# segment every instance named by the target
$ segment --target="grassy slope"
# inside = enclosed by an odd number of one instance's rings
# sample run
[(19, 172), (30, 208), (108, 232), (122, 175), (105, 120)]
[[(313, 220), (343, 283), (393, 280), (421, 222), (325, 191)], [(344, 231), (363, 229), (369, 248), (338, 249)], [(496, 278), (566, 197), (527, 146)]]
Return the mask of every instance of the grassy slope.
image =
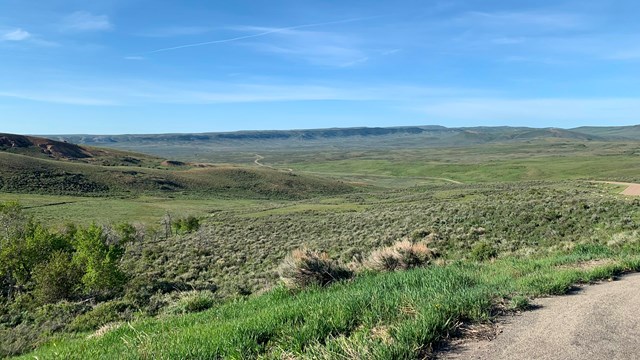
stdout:
[[(559, 254), (540, 259), (505, 258), (497, 262), (476, 264), (460, 262), (400, 273), (363, 276), (350, 283), (337, 284), (326, 289), (313, 289), (294, 294), (277, 289), (263, 296), (239, 300), (200, 314), (145, 320), (122, 326), (106, 335), (88, 340), (81, 333), (77, 338), (54, 341), (23, 358), (63, 358), (68, 359), (107, 358), (135, 359), (146, 358), (166, 359), (177, 358), (217, 359), (222, 358), (250, 358), (259, 357), (276, 359), (297, 357), (322, 358), (347, 358), (360, 357), (382, 359), (396, 359), (417, 358), (428, 354), (431, 348), (455, 330), (458, 321), (482, 321), (490, 318), (497, 299), (565, 293), (576, 283), (606, 278), (625, 270), (640, 270), (640, 258), (624, 251), (614, 254), (600, 247), (584, 247), (566, 255)], [(588, 270), (573, 268), (572, 264), (599, 258), (612, 258), (614, 262), (599, 268)]]
[(640, 209), (637, 201), (612, 194), (608, 185), (566, 183), (530, 183), (478, 185), (442, 185), (435, 187), (370, 194), (354, 194), (332, 199), (317, 199), (241, 208), (213, 213), (203, 221), (203, 228), (195, 234), (160, 240), (156, 243), (144, 243), (130, 250), (125, 264), (130, 272), (142, 277), (160, 276), (161, 280), (197, 285), (216, 284), (222, 294), (234, 294), (237, 285), (256, 292), (277, 282), (276, 267), (289, 252), (304, 245), (311, 248), (326, 251), (333, 256), (347, 262), (376, 248), (387, 246), (398, 240), (423, 232), (434, 233), (430, 244), (451, 259), (467, 257), (478, 243), (487, 242), (500, 253), (524, 255), (562, 250), (583, 242), (614, 243), (627, 242), (634, 238), (633, 231), (640, 230)]
[(40, 193), (62, 195), (103, 195), (151, 194), (167, 196), (172, 194), (210, 197), (214, 196), (234, 198), (242, 197), (273, 198), (286, 198), (293, 199), (324, 194), (344, 193), (351, 190), (350, 186), (339, 182), (311, 176), (301, 176), (264, 168), (245, 168), (234, 166), (221, 166), (183, 170), (177, 170), (122, 166), (103, 166), (35, 158), (29, 156), (7, 153), (0, 153), (0, 184), (4, 192)]
[(635, 125), (633, 126), (609, 127), (579, 127), (571, 130), (595, 136), (609, 137), (614, 138), (618, 138), (633, 139), (637, 140), (640, 139), (640, 125)]

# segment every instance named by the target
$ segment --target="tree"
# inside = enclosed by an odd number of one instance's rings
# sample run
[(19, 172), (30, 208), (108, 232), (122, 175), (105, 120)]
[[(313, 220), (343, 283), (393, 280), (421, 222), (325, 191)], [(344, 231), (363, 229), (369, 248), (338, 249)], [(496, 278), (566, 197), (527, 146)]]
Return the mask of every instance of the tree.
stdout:
[(79, 267), (71, 262), (72, 256), (70, 253), (58, 250), (52, 253), (47, 262), (37, 265), (33, 271), (32, 276), (34, 284), (34, 295), (37, 301), (42, 304), (53, 303), (74, 297), (81, 285), (82, 271)]
[(73, 257), (73, 263), (84, 269), (84, 274), (82, 278), (82, 283), (86, 293), (103, 296), (107, 296), (119, 291), (126, 280), (125, 275), (119, 267), (119, 262), (124, 254), (124, 248), (119, 244), (108, 245), (104, 236), (103, 229), (95, 225), (92, 225), (85, 229), (81, 229), (76, 233), (75, 242), (76, 251)]

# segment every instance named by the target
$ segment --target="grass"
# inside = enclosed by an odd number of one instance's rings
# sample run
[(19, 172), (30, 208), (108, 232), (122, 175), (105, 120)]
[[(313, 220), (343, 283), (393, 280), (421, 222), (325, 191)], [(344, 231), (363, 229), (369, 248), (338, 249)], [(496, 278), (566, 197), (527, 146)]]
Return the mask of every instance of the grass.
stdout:
[(383, 177), (390, 177), (420, 181), (436, 180), (435, 178), (448, 179), (465, 183), (505, 181), (592, 179), (606, 180), (623, 178), (628, 179), (640, 179), (637, 175), (640, 169), (637, 159), (625, 155), (605, 157), (577, 156), (561, 157), (553, 156), (501, 161), (471, 162), (460, 161), (455, 163), (428, 162), (416, 163), (411, 160), (383, 159), (355, 159), (313, 163), (289, 164), (292, 168), (326, 176), (334, 174), (340, 176), (358, 179), (366, 178), (370, 181)]
[[(98, 332), (65, 333), (66, 316), (46, 338), (59, 336), (32, 354), (40, 358), (363, 358), (400, 359), (427, 356), (431, 348), (455, 329), (459, 321), (485, 321), (495, 314), (496, 305), (525, 309), (531, 296), (564, 293), (575, 284), (606, 278), (626, 270), (639, 270), (640, 200), (618, 195), (618, 186), (595, 184), (581, 179), (639, 181), (636, 143), (552, 140), (448, 148), (401, 148), (399, 145), (367, 149), (303, 148), (292, 150), (271, 147), (260, 152), (263, 164), (283, 169), (294, 168), (294, 174), (252, 166), (256, 151), (224, 149), (210, 156), (227, 157), (243, 166), (175, 170), (65, 163), (25, 159), (26, 169), (14, 157), (0, 172), (5, 191), (14, 167), (28, 170), (29, 166), (85, 175), (91, 182), (102, 177), (114, 187), (93, 196), (0, 193), (0, 200), (18, 200), (27, 207), (27, 213), (47, 223), (62, 224), (69, 220), (82, 223), (141, 222), (147, 224), (144, 240), (128, 245), (122, 267), (136, 284), (114, 306), (69, 311), (93, 318), (95, 309), (105, 312), (98, 320), (142, 318), (130, 324), (110, 324)], [(443, 255), (438, 265), (388, 274), (361, 273), (351, 281), (293, 292), (278, 286), (276, 268), (293, 249), (303, 247), (327, 253), (341, 263), (366, 258), (371, 251), (407, 239), (426, 243)], [(202, 227), (195, 233), (165, 237), (157, 227), (167, 211), (177, 217), (202, 216)], [(196, 314), (170, 305), (177, 294), (166, 288), (215, 292), (215, 298), (194, 299), (193, 309), (213, 308)], [(142, 179), (168, 179), (184, 186), (183, 190), (160, 191)], [(128, 193), (121, 183), (134, 168), (142, 182), (131, 182)], [(126, 297), (145, 298), (150, 304), (135, 305)], [(127, 306), (126, 316), (111, 312), (112, 307)], [(187, 157), (192, 147), (178, 149)], [(276, 287), (262, 296), (253, 295)]]
[(142, 223), (148, 225), (158, 225), (164, 215), (168, 213), (177, 216), (184, 216), (188, 215), (201, 216), (220, 211), (235, 211), (246, 208), (257, 209), (276, 206), (283, 202), (267, 200), (239, 199), (197, 199), (144, 196), (138, 197), (90, 197), (26, 194), (0, 193), (0, 202), (17, 201), (25, 208), (25, 212), (44, 223), (64, 225), (69, 222), (84, 225), (94, 223), (104, 225), (123, 222), (136, 223)]
[(339, 283), (326, 288), (315, 288), (299, 292), (288, 292), (280, 287), (264, 295), (233, 301), (203, 313), (138, 321), (118, 328), (98, 338), (86, 339), (82, 336), (56, 340), (25, 357), (78, 359), (85, 358), (158, 359), (181, 358), (215, 359), (224, 358), (351, 358), (355, 355), (366, 358), (385, 359), (416, 358), (428, 354), (434, 346), (456, 330), (459, 321), (486, 321), (495, 314), (495, 304), (503, 299), (514, 299), (521, 304), (523, 297), (564, 294), (576, 284), (608, 278), (621, 272), (640, 269), (640, 257), (622, 252), (607, 252), (616, 262), (600, 268), (584, 269), (565, 266), (604, 257), (601, 246), (570, 253), (560, 253), (542, 258), (526, 259), (510, 257), (487, 263), (455, 262), (451, 264), (403, 272), (362, 276), (351, 282)]

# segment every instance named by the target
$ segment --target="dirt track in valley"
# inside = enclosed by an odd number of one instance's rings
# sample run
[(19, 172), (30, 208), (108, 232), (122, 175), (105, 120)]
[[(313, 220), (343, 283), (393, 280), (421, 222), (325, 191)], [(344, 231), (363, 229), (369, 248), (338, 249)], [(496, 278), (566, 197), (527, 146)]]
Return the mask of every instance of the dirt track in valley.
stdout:
[(621, 192), (621, 194), (631, 196), (640, 196), (640, 184), (632, 183), (621, 182), (617, 182), (604, 181), (598, 183), (603, 183), (617, 185), (627, 186), (624, 191)]
[(617, 181), (594, 181), (594, 182), (602, 184), (621, 185), (626, 187), (620, 194), (624, 195), (633, 196), (640, 196), (640, 184), (630, 183), (621, 182)]
[(439, 357), (443, 359), (478, 359), (513, 360), (536, 359), (599, 360), (638, 359), (640, 352), (640, 274), (623, 276), (620, 280), (585, 287), (571, 295), (538, 299), (533, 303), (538, 309), (507, 317), (498, 323), (498, 336), (493, 340), (465, 340), (452, 344), (451, 349)]

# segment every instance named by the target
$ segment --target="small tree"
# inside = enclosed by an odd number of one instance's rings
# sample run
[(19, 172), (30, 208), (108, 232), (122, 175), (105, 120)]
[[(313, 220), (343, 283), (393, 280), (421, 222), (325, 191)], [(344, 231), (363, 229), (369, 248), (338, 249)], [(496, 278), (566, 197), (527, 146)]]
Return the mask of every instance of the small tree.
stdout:
[(180, 234), (191, 233), (198, 230), (200, 227), (200, 222), (198, 218), (193, 216), (188, 216), (188, 217), (175, 220), (172, 225), (176, 234)]
[(59, 250), (52, 253), (47, 262), (37, 265), (34, 269), (32, 274), (34, 285), (34, 295), (37, 301), (42, 304), (53, 303), (74, 297), (81, 284), (82, 272), (78, 267), (71, 262), (71, 254)]
[(73, 257), (73, 262), (84, 269), (84, 275), (82, 278), (85, 292), (93, 294), (104, 295), (108, 295), (119, 290), (126, 280), (125, 276), (118, 266), (120, 260), (124, 254), (124, 248), (119, 244), (107, 245), (105, 237), (102, 228), (92, 224), (89, 228), (78, 230), (75, 240), (76, 252)]

